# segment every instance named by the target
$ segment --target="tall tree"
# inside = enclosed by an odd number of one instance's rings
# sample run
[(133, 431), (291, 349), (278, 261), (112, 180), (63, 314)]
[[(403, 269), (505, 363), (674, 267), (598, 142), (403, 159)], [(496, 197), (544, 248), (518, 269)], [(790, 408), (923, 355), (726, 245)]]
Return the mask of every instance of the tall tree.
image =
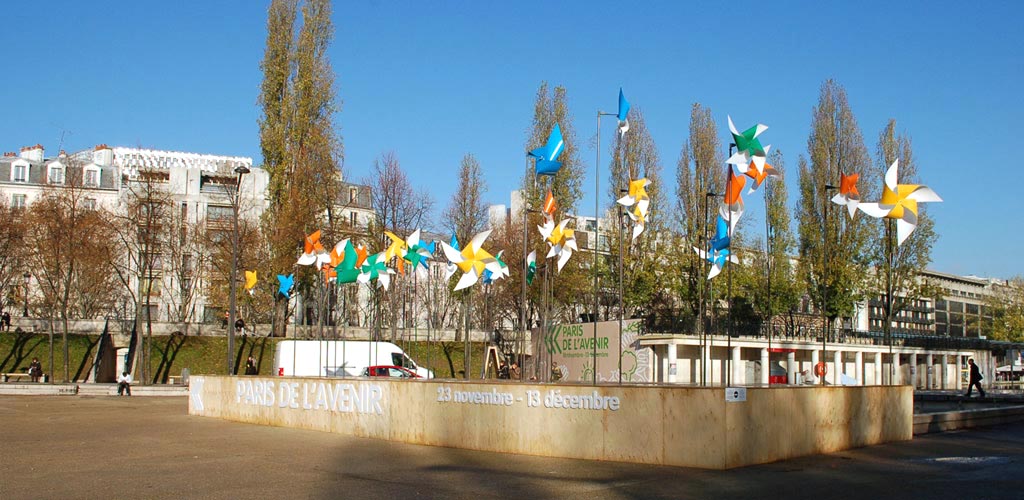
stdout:
[(718, 137), (718, 130), (710, 108), (694, 103), (691, 109), (689, 135), (682, 147), (676, 169), (677, 213), (681, 224), (678, 244), (671, 245), (674, 261), (683, 263), (676, 288), (684, 306), (684, 317), (698, 318), (701, 296), (708, 297), (707, 264), (694, 253), (693, 248), (706, 246), (705, 238), (714, 227), (714, 218), (717, 211), (717, 203), (705, 194), (722, 190), (725, 182), (724, 169), (724, 157)]
[(1003, 283), (992, 285), (992, 294), (986, 297), (983, 314), (991, 314), (991, 320), (984, 319), (983, 329), (989, 335), (991, 339), (1010, 342), (1024, 342), (1024, 277), (1018, 276)]
[[(579, 147), (569, 107), (566, 89), (560, 85), (551, 90), (546, 82), (542, 82), (536, 96), (533, 121), (527, 136), (525, 152), (539, 147), (545, 144), (555, 124), (560, 126), (564, 142), (564, 151), (558, 158), (563, 166), (555, 176), (536, 177), (533, 162), (528, 160), (522, 185), (523, 201), (525, 207), (538, 210), (543, 202), (547, 190), (551, 189), (560, 209), (556, 216), (556, 223), (567, 214), (577, 213), (577, 206), (583, 194), (582, 180), (585, 176), (585, 166), (579, 157)], [(557, 275), (558, 286), (554, 290), (555, 316), (565, 321), (574, 321), (578, 312), (591, 310), (593, 293), (591, 275), (584, 269), (589, 269), (592, 259), (587, 257), (588, 251), (581, 248), (582, 252), (575, 255)], [(537, 251), (538, 265), (543, 267), (547, 248), (534, 228), (543, 222), (539, 214), (531, 214), (528, 221), (530, 248)], [(548, 276), (555, 277), (556, 273), (552, 270), (546, 272)], [(522, 214), (515, 214), (516, 217), (522, 218)], [(590, 246), (596, 243), (586, 242)], [(538, 293), (531, 290), (531, 295)], [(585, 258), (589, 263), (583, 264)]]
[[(272, 273), (288, 274), (294, 265), (297, 249), (306, 234), (330, 223), (338, 196), (343, 150), (341, 139), (334, 129), (334, 116), (341, 109), (327, 52), (333, 33), (330, 0), (305, 0), (299, 10), (298, 0), (273, 0), (268, 13), (266, 48), (261, 66), (264, 76), (259, 97), (262, 113), (259, 123), (264, 166), (269, 175), (269, 207), (264, 213), (264, 232), (269, 240)], [(287, 302), (279, 299), (275, 309), (277, 335), (282, 334), (287, 318)], [(305, 289), (316, 277), (318, 272), (308, 271), (299, 275)], [(295, 27), (300, 10), (302, 14), (301, 25), (296, 36)]]
[(651, 183), (646, 189), (650, 202), (644, 233), (636, 239), (632, 238), (632, 223), (624, 214), (632, 208), (622, 208), (619, 227), (609, 239), (615, 247), (608, 250), (614, 261), (609, 262), (611, 282), (606, 283), (605, 289), (617, 289), (618, 277), (617, 261), (622, 247), (623, 277), (624, 317), (631, 317), (635, 311), (647, 315), (655, 314), (666, 317), (673, 316), (673, 304), (670, 296), (664, 292), (667, 273), (660, 272), (662, 259), (657, 254), (659, 237), (664, 234), (665, 214), (671, 213), (671, 209), (665, 206), (664, 186), (661, 177), (662, 167), (655, 143), (647, 127), (642, 110), (638, 107), (633, 107), (630, 114), (630, 129), (626, 134), (617, 136), (612, 154), (606, 199), (609, 208), (628, 191), (629, 181), (645, 178)]
[[(868, 178), (871, 162), (855, 117), (849, 105), (845, 90), (835, 80), (827, 80), (821, 87), (818, 104), (813, 108), (811, 130), (808, 140), (809, 161), (801, 156), (799, 163), (799, 177), (800, 195), (798, 206), (799, 261), (798, 274), (819, 310), (824, 309), (830, 324), (835, 318), (852, 313), (856, 303), (865, 289), (865, 281), (871, 262), (870, 250), (875, 233), (875, 222), (867, 217), (850, 218), (845, 210), (829, 201), (833, 194), (825, 185), (838, 185), (840, 173), (859, 174), (862, 180)], [(862, 199), (874, 199), (874, 184), (861, 182), (858, 187)]]
[[(873, 236), (872, 248), (873, 262), (876, 272), (872, 274), (872, 290), (883, 291), (886, 306), (886, 332), (890, 328), (894, 317), (920, 297), (931, 297), (941, 292), (919, 277), (930, 262), (930, 252), (937, 239), (932, 218), (927, 215), (926, 205), (919, 203), (917, 227), (908, 239), (898, 246), (894, 220), (884, 219), (876, 227), (877, 231)], [(899, 182), (903, 184), (915, 184), (919, 181), (917, 164), (913, 155), (911, 138), (905, 133), (896, 134), (896, 120), (890, 119), (879, 135), (876, 153), (876, 168), (869, 182), (876, 182), (883, 179), (890, 165), (898, 159)]]
[[(24, 208), (12, 208), (10, 201), (4, 195), (0, 195), (0, 290), (9, 290), (23, 293), (22, 280), (22, 274), (26, 269), (26, 260), (28, 256), (28, 249), (25, 239), (26, 229), (22, 215)], [(12, 294), (3, 294), (0, 309), (7, 310), (18, 306), (23, 303), (24, 297)]]
[(765, 201), (768, 222), (764, 239), (755, 238), (754, 247), (766, 249), (754, 254), (753, 265), (743, 268), (753, 274), (750, 283), (752, 305), (763, 320), (770, 322), (773, 317), (791, 312), (797, 305), (801, 290), (796, 281), (794, 272), (790, 259), (795, 241), (790, 225), (790, 215), (788, 205), (788, 194), (785, 183), (785, 172), (784, 157), (781, 150), (776, 149), (769, 154), (768, 163), (774, 167), (782, 177), (766, 179), (761, 188)]
[[(488, 224), (487, 215), (487, 205), (482, 200), (487, 188), (482, 176), (480, 165), (472, 155), (468, 154), (463, 157), (459, 170), (459, 183), (444, 214), (445, 227), (456, 235), (461, 245), (468, 245), (471, 238)], [(455, 343), (460, 341), (460, 332), (464, 334), (464, 375), (469, 378), (470, 348), (470, 318), (468, 310), (471, 304), (474, 292), (479, 287), (475, 286), (455, 294), (462, 299), (463, 309), (463, 323), (456, 327)], [(445, 347), (445, 353), (450, 352), (451, 348)]]

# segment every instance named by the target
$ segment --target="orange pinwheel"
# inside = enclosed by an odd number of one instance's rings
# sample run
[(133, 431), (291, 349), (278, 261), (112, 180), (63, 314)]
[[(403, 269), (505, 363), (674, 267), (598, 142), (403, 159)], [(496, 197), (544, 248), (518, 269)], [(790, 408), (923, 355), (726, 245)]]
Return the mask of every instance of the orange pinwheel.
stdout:
[(729, 224), (729, 235), (731, 236), (740, 218), (744, 212), (744, 203), (742, 197), (742, 192), (746, 182), (746, 178), (737, 176), (731, 167), (727, 167), (728, 175), (724, 197), (724, 201), (720, 207), (719, 213)]
[(319, 263), (324, 263), (330, 261), (326, 251), (320, 242), (321, 232), (322, 231), (318, 230), (304, 237), (304, 251), (297, 261), (297, 265), (307, 266)]
[(857, 182), (860, 175), (856, 173), (850, 174), (841, 173), (841, 179), (839, 193), (830, 200), (839, 205), (843, 205), (847, 206), (851, 219), (854, 218), (860, 199), (857, 187)]

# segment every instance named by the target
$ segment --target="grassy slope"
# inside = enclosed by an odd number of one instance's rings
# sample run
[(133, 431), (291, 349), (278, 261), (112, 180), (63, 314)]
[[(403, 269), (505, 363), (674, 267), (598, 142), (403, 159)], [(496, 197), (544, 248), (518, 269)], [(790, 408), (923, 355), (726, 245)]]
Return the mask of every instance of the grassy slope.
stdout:
[[(188, 368), (192, 374), (221, 374), (225, 372), (226, 358), (226, 337), (153, 337), (150, 358), (152, 380), (165, 381), (167, 377), (180, 375), (183, 368)], [(16, 334), (12, 332), (0, 332), (0, 373), (25, 373), (32, 357), (38, 357), (46, 373), (56, 373), (55, 381), (63, 380), (63, 345), (60, 335), (54, 335), (54, 370), (49, 367), (48, 334)], [(98, 342), (99, 336), (69, 335), (69, 369), (72, 380), (87, 380)], [(261, 338), (236, 338), (236, 361), (239, 373), (243, 371), (246, 357), (252, 354), (260, 368), (260, 374), (270, 375), (275, 343), (280, 339)], [(438, 378), (450, 378), (452, 374), (441, 345), (437, 343), (413, 342), (398, 342), (400, 346), (418, 363), (433, 370)], [(482, 368), (485, 344), (473, 342), (471, 377), (478, 377)], [(462, 344), (449, 343), (456, 376), (463, 366)]]

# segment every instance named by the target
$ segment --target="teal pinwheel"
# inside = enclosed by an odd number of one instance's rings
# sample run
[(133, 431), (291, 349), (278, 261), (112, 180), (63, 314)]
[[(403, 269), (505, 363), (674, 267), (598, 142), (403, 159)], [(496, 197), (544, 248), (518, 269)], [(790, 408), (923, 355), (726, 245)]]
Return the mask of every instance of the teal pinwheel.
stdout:
[(757, 124), (741, 133), (737, 130), (730, 117), (727, 117), (729, 126), (737, 151), (727, 160), (728, 164), (736, 165), (739, 174), (745, 174), (752, 162), (759, 173), (763, 173), (767, 154), (771, 146), (763, 146), (758, 138), (768, 127), (762, 124)]
[(387, 267), (386, 262), (387, 261), (386, 252), (379, 252), (379, 253), (369, 256), (361, 267), (361, 271), (357, 279), (361, 283), (368, 284), (372, 281), (377, 281), (380, 286), (387, 290), (390, 282), (390, 276), (395, 273), (391, 268)]

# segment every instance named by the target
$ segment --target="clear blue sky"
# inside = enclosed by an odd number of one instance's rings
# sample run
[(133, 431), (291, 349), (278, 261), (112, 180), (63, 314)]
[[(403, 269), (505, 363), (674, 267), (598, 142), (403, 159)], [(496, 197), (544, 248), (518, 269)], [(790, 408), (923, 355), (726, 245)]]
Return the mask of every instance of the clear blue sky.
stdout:
[[(873, 157), (877, 134), (891, 116), (912, 138), (922, 180), (946, 200), (928, 207), (941, 237), (933, 252), (933, 270), (1000, 277), (1024, 274), (1017, 255), (1024, 244), (1019, 150), (1024, 102), (1018, 90), (1024, 80), (1024, 2), (715, 2), (544, 2), (335, 2), (336, 36), (330, 54), (343, 107), (338, 119), (350, 179), (366, 179), (374, 158), (393, 150), (416, 186), (431, 191), (439, 209), (449, 202), (460, 158), (469, 151), (482, 163), (492, 203), (504, 203), (522, 175), (525, 136), (531, 122), (533, 97), (541, 80), (567, 87), (578, 137), (585, 142), (594, 135), (596, 110), (614, 111), (620, 85), (634, 106), (642, 108), (660, 152), (665, 180), (671, 182), (693, 102), (711, 106), (726, 144), (728, 113), (741, 127), (759, 121), (770, 126), (763, 139), (786, 154), (791, 199), (795, 199), (797, 156), (805, 153), (811, 112), (823, 80), (835, 77), (844, 87)], [(62, 2), (17, 2), (6, 6), (0, 38), (7, 66), (0, 84), (0, 149), (8, 151), (39, 142), (54, 153), (63, 131), (65, 149), (76, 150), (102, 143), (254, 157), (260, 163), (256, 104), (268, 2)], [(589, 169), (580, 213), (592, 213), (594, 149), (585, 143), (580, 152)], [(607, 120), (602, 138), (607, 151), (613, 123)]]

